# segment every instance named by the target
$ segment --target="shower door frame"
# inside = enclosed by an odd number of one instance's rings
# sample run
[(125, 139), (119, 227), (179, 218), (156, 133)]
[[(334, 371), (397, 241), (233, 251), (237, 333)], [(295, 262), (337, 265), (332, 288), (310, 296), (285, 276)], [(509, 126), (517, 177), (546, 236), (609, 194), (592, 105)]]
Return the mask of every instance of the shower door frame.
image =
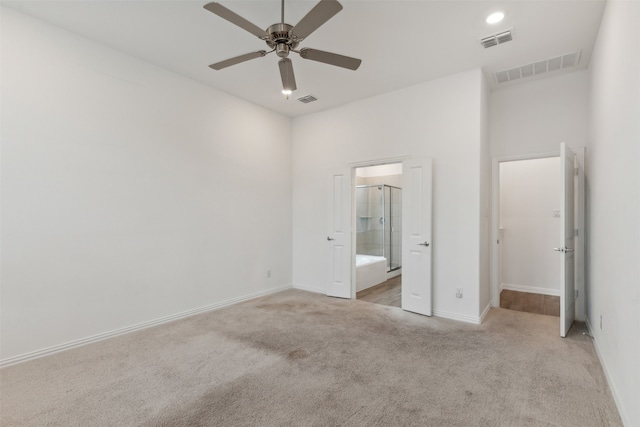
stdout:
[[(386, 234), (386, 228), (387, 220), (385, 212), (385, 198), (384, 187), (387, 187), (391, 189), (396, 189), (402, 191), (401, 187), (385, 184), (366, 184), (362, 185), (356, 185), (356, 203), (357, 201), (357, 188), (363, 188), (382, 187), (382, 219), (384, 219), (382, 231), (382, 256), (386, 258), (388, 259), (389, 263), (387, 274), (402, 269), (402, 263), (398, 266), (394, 268), (392, 266), (392, 260), (393, 252), (391, 238), (392, 229), (390, 226), (389, 235), (389, 257), (387, 258), (385, 252)], [(392, 201), (393, 200), (392, 191), (389, 191), (389, 206), (390, 212), (389, 216), (391, 217)], [(356, 253), (357, 251), (357, 226), (356, 228)], [(355, 211), (357, 215), (357, 205)], [(372, 254), (364, 254), (367, 255), (376, 255)], [(360, 167), (366, 167), (365, 165)], [(400, 252), (401, 250), (401, 244), (400, 246)]]
[[(402, 260), (397, 267), (393, 268), (391, 263), (392, 261), (393, 251), (392, 247), (393, 245), (392, 235), (393, 229), (390, 225), (389, 236), (389, 248), (390, 252), (389, 265), (389, 271), (386, 273), (390, 273), (402, 269)], [(384, 185), (390, 188), (389, 197), (389, 202), (390, 210), (389, 221), (391, 221), (392, 211), (393, 195), (393, 191), (390, 189), (396, 189), (402, 192), (402, 188), (390, 185)], [(400, 234), (400, 246), (399, 244), (400, 250), (400, 258), (402, 255), (402, 234)], [(399, 207), (402, 209), (402, 200)], [(402, 210), (400, 214), (402, 218)]]

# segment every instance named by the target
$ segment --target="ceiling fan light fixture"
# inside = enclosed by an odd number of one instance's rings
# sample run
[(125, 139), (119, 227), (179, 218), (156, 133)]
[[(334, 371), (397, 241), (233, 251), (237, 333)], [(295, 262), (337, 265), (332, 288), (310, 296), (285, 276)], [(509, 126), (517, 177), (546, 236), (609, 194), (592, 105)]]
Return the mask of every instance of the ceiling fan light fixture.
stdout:
[(495, 24), (502, 21), (503, 20), (505, 15), (504, 12), (498, 11), (491, 14), (486, 18), (486, 22), (489, 24)]
[(277, 56), (281, 58), (285, 58), (289, 55), (290, 47), (285, 43), (278, 43), (276, 47), (276, 52)]
[(291, 93), (292, 95), (293, 90), (289, 89), (284, 89), (283, 88), (282, 93), (285, 99), (286, 100), (288, 101), (290, 97)]

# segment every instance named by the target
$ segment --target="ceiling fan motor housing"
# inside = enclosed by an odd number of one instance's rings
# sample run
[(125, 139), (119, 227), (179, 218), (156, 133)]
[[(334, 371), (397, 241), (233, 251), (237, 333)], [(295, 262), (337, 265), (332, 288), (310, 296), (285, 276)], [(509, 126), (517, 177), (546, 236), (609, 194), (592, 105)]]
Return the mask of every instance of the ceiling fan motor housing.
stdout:
[(276, 53), (279, 57), (284, 58), (288, 56), (290, 49), (295, 49), (299, 43), (293, 40), (290, 35), (290, 31), (294, 27), (285, 23), (279, 23), (269, 26), (266, 31), (268, 35), (266, 42), (269, 47), (276, 50)]

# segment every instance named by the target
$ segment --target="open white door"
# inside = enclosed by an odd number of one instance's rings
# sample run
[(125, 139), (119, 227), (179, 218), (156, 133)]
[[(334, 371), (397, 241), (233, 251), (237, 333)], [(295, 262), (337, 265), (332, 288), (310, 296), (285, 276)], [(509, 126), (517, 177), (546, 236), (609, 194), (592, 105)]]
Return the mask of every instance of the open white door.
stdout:
[(430, 316), (432, 312), (431, 261), (432, 245), (431, 241), (432, 203), (432, 160), (427, 158), (403, 160), (402, 247), (402, 309), (409, 311)]
[(562, 246), (553, 250), (560, 252), (561, 258), (561, 277), (560, 300), (560, 335), (565, 338), (575, 318), (575, 285), (574, 264), (575, 260), (574, 243), (575, 236), (574, 225), (574, 208), (575, 204), (574, 195), (575, 189), (574, 185), (575, 169), (575, 154), (565, 143), (561, 143), (560, 152), (562, 185), (561, 218), (561, 238)]
[(326, 238), (328, 261), (327, 295), (342, 298), (351, 298), (351, 180), (351, 169), (347, 168), (329, 172), (328, 187), (328, 234)]

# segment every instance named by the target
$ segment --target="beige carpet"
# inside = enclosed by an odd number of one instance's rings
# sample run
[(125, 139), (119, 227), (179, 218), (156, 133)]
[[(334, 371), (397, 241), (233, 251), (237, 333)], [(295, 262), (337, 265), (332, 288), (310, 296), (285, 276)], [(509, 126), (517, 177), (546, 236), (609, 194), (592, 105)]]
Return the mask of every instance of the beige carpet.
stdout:
[(13, 366), (1, 370), (1, 426), (242, 426), (247, 425), (340, 426), (617, 426), (622, 425), (589, 337), (583, 336), (581, 327), (574, 327), (568, 339), (558, 337), (558, 318), (500, 309), (492, 309), (483, 325), (478, 326), (408, 313), (396, 308), (356, 301), (340, 300), (296, 290), (292, 290)]

